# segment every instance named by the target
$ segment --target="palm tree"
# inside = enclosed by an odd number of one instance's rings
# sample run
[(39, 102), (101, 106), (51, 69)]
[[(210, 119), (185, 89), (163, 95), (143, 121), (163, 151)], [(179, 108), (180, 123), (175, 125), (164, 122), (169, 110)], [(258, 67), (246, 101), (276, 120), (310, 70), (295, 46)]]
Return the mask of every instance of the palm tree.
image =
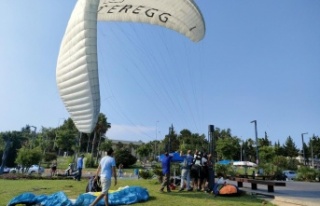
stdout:
[(100, 113), (98, 117), (98, 120), (96, 126), (94, 130), (94, 137), (92, 143), (92, 147), (91, 152), (93, 157), (95, 153), (95, 149), (96, 143), (97, 135), (99, 135), (99, 143), (100, 145), (101, 137), (102, 135), (106, 133), (109, 128), (111, 128), (111, 123), (108, 123), (107, 120), (106, 116), (102, 113)]

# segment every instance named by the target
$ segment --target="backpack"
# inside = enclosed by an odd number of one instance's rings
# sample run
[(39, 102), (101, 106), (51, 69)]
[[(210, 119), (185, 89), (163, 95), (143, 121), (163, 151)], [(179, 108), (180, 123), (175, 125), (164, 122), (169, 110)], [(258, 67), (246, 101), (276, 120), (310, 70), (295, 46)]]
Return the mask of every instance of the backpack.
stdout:
[(90, 178), (88, 183), (86, 187), (86, 192), (101, 192), (102, 190), (100, 179), (100, 177), (99, 175), (97, 181), (94, 181), (94, 176)]

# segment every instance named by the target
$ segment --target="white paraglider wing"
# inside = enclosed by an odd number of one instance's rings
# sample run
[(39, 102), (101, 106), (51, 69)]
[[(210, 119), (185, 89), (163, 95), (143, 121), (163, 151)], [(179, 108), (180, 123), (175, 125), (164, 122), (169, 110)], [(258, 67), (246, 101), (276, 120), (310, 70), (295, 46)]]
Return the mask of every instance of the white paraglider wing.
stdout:
[(56, 72), (56, 79), (60, 95), (70, 115), (79, 131), (85, 133), (91, 133), (95, 126), (100, 110), (100, 97), (98, 75), (97, 50), (97, 9), (99, 1), (93, 1), (79, 0), (75, 7), (68, 23), (66, 31), (62, 41), (58, 58)]
[(165, 27), (179, 32), (195, 42), (199, 41), (204, 37), (205, 31), (205, 25), (202, 15), (193, 0), (93, 0), (78, 0), (76, 5), (69, 20), (66, 31), (61, 44), (57, 63), (56, 74), (56, 79), (60, 96), (76, 126), (79, 131), (85, 133), (91, 133), (96, 124), (100, 110), (100, 94), (98, 73), (97, 40), (97, 20), (106, 21), (125, 21), (147, 23), (153, 24)]
[(191, 39), (193, 41), (197, 42), (204, 38), (205, 30), (205, 24), (201, 13), (193, 0), (100, 0), (98, 11), (98, 20), (107, 21), (121, 21), (140, 22), (158, 25), (177, 31)]

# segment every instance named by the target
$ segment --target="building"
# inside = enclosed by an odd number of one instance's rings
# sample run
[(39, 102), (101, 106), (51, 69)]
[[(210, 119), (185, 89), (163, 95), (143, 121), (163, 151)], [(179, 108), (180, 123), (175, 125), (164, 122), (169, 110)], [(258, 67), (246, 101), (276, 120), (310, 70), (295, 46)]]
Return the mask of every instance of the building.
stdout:
[(123, 146), (122, 147), (130, 149), (132, 151), (130, 151), (133, 156), (137, 156), (136, 149), (141, 145), (145, 143), (141, 141), (142, 140), (137, 141), (121, 140), (109, 139), (110, 140), (112, 144), (112, 148), (115, 150), (117, 148), (119, 148), (119, 146)]

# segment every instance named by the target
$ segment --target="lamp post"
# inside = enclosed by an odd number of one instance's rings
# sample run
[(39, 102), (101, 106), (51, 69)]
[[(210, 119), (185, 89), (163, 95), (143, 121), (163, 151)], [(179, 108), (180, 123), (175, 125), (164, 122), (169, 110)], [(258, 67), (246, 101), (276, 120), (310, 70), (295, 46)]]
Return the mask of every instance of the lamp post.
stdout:
[(311, 139), (310, 142), (310, 146), (311, 152), (311, 156), (312, 160), (311, 158), (312, 162), (312, 168), (314, 168), (314, 158), (313, 154), (314, 156), (313, 151), (313, 144)]
[(29, 127), (34, 129), (33, 133), (30, 129), (30, 133), (33, 134), (31, 138), (32, 138), (31, 148), (33, 148), (34, 144), (34, 140), (36, 136), (36, 132), (37, 128), (38, 127), (34, 126), (29, 125)]
[(304, 139), (304, 135), (309, 133), (305, 132), (305, 133), (301, 133), (302, 143), (303, 157), (303, 161), (305, 166), (306, 164), (305, 152)]
[(240, 161), (243, 161), (243, 140), (240, 140)]
[(258, 141), (258, 137), (257, 126), (257, 122), (258, 121), (254, 120), (250, 122), (253, 123), (254, 123), (255, 127), (255, 134), (256, 148), (256, 164), (259, 165), (259, 156)]

